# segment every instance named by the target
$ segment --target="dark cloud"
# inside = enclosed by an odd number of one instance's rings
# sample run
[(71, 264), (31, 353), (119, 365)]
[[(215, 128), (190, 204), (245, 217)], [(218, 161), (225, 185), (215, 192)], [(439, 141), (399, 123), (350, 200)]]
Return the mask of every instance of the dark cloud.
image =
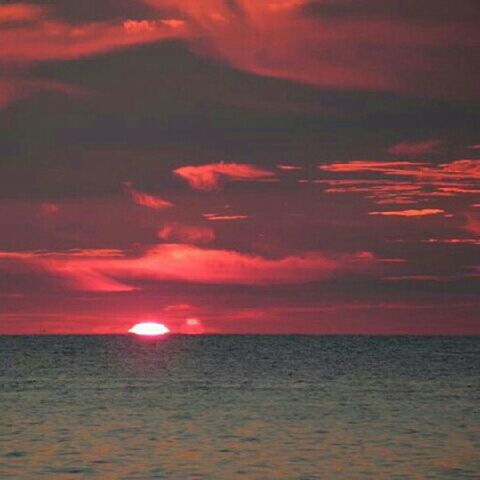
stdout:
[(29, 98), (15, 102), (0, 110), (0, 147), (3, 155), (0, 167), (0, 194), (7, 197), (29, 195), (78, 195), (86, 192), (100, 194), (117, 192), (122, 181), (132, 181), (140, 188), (154, 189), (161, 182), (178, 186), (169, 176), (173, 168), (185, 165), (215, 163), (222, 160), (271, 167), (278, 163), (295, 161), (315, 169), (318, 163), (360, 156), (384, 155), (387, 146), (406, 139), (438, 138), (474, 144), (478, 113), (474, 106), (428, 100), (396, 94), (319, 89), (283, 80), (261, 77), (234, 69), (216, 61), (203, 59), (192, 53), (183, 42), (171, 41), (78, 60), (46, 63), (34, 69), (31, 75), (45, 82), (75, 86), (84, 93), (80, 97), (57, 92), (38, 92)]
[(326, 19), (352, 17), (365, 17), (416, 21), (424, 23), (441, 22), (474, 22), (480, 20), (480, 11), (477, 0), (462, 0), (454, 2), (450, 0), (326, 0), (315, 1), (314, 0), (302, 5), (301, 10), (305, 15), (316, 16)]

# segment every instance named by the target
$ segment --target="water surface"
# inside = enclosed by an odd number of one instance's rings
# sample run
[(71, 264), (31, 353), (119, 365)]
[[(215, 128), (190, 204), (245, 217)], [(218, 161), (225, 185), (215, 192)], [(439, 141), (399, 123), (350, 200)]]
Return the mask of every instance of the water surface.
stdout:
[(387, 479), (480, 479), (480, 337), (176, 336), (154, 340), (123, 336), (39, 336), (35, 337), (0, 337), (0, 479), (70, 479), (90, 478), (113, 479)]

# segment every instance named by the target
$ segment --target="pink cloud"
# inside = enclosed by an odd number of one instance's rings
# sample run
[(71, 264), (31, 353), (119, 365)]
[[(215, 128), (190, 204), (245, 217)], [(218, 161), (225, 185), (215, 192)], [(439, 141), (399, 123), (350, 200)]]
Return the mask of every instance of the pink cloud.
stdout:
[(440, 170), (439, 174), (446, 177), (457, 178), (480, 179), (480, 160), (472, 159), (461, 159), (463, 160), (458, 160), (448, 163), (444, 163), (439, 166)]
[(40, 19), (30, 24), (0, 30), (0, 43), (3, 47), (0, 51), (0, 60), (4, 63), (28, 63), (58, 59), (75, 59), (133, 45), (151, 43), (166, 39), (185, 36), (186, 32), (182, 29), (162, 21), (145, 23), (132, 21), (123, 22), (95, 22), (73, 25), (60, 20), (44, 19)]
[(475, 235), (480, 236), (480, 214), (477, 212), (473, 211), (466, 214), (466, 221), (464, 227), (465, 230), (470, 233)]
[[(306, 0), (273, 0), (266, 2), (255, 0), (204, 0), (195, 2), (182, 0), (142, 0), (159, 11), (158, 19), (129, 19), (122, 21), (89, 22), (73, 25), (54, 17), (54, 10), (22, 3), (0, 6), (0, 23), (27, 21), (31, 23), (4, 29), (0, 33), (0, 58), (2, 62), (27, 63), (57, 59), (74, 59), (137, 44), (151, 43), (173, 38), (182, 38), (189, 42), (191, 49), (200, 55), (222, 61), (237, 68), (259, 75), (286, 79), (328, 88), (398, 91), (430, 96), (473, 97), (478, 95), (474, 75), (456, 75), (451, 66), (457, 64), (457, 49), (462, 47), (467, 51), (478, 43), (478, 29), (474, 21), (458, 23), (453, 20), (425, 25), (413, 19), (401, 17), (382, 17), (374, 15), (327, 18), (306, 14), (302, 9), (310, 3)], [(166, 11), (172, 12), (173, 18), (162, 18)], [(437, 53), (432, 56), (432, 47)]]
[(200, 226), (186, 225), (174, 222), (172, 223), (168, 223), (158, 230), (158, 237), (165, 241), (197, 244), (198, 243), (207, 243), (213, 241), (215, 238), (215, 234), (212, 228), (204, 226)]
[(246, 164), (228, 163), (220, 162), (218, 163), (201, 165), (197, 166), (186, 166), (175, 169), (174, 173), (188, 182), (193, 189), (208, 191), (215, 190), (220, 187), (222, 180), (251, 181), (271, 180), (276, 178), (275, 173), (252, 165)]
[(412, 142), (402, 142), (394, 145), (388, 148), (387, 152), (393, 155), (402, 156), (410, 156), (414, 157), (436, 152), (443, 142), (439, 140), (426, 140), (428, 141)]
[(302, 167), (296, 165), (288, 164), (278, 164), (277, 167), (279, 170), (286, 171), (297, 171), (302, 170)]
[(385, 280), (392, 281), (430, 281), (441, 282), (450, 281), (454, 279), (448, 276), (430, 275), (404, 275), (402, 276), (390, 276), (384, 277)]
[[(220, 60), (236, 67), (259, 75), (287, 79), (318, 86), (351, 89), (399, 91), (432, 96), (448, 96), (461, 97), (477, 95), (474, 80), (460, 81), (446, 66), (457, 61), (456, 50), (451, 45), (469, 47), (478, 43), (478, 32), (474, 21), (458, 23), (453, 20), (425, 25), (414, 18), (374, 15), (338, 17), (334, 18), (308, 14), (304, 9), (310, 1), (280, 0), (275, 1), (241, 0), (230, 2), (222, 0), (203, 0), (199, 2), (180, 0), (143, 0), (161, 11), (172, 8), (192, 29), (188, 39), (194, 50), (202, 55)], [(438, 53), (434, 57), (431, 53), (432, 47)]]
[(301, 284), (306, 282), (322, 280), (347, 273), (368, 271), (376, 260), (370, 252), (361, 252), (346, 254), (327, 254), (319, 252), (306, 252), (302, 254), (273, 259), (227, 250), (205, 249), (186, 244), (162, 244), (151, 248), (138, 256), (116, 250), (82, 250), (71, 252), (0, 252), (0, 260), (4, 269), (12, 268), (12, 262), (65, 280), (68, 287), (79, 290), (110, 292), (135, 290), (134, 286), (130, 285), (129, 280), (172, 281), (214, 284), (271, 285), (276, 284)]
[(206, 220), (211, 221), (229, 221), (244, 220), (249, 218), (249, 216), (247, 215), (235, 214), (225, 215), (227, 214), (206, 213), (202, 215)]
[[(361, 193), (378, 204), (412, 204), (435, 197), (452, 197), (460, 195), (476, 195), (478, 191), (478, 180), (480, 176), (480, 161), (472, 159), (463, 159), (437, 165), (423, 162), (401, 161), (392, 162), (359, 160), (347, 162), (339, 162), (318, 166), (321, 171), (341, 176), (355, 174), (354, 178), (324, 178), (313, 182), (327, 185), (324, 193)], [(377, 173), (384, 178), (372, 179), (366, 175), (370, 173)], [(359, 174), (365, 174), (366, 178), (359, 178)]]
[(472, 180), (480, 178), (480, 160), (472, 159), (462, 159), (438, 165), (422, 162), (403, 161), (397, 162), (358, 160), (347, 162), (340, 162), (317, 166), (320, 170), (328, 172), (339, 173), (376, 172), (389, 176), (402, 176), (416, 178), (423, 181), (433, 181)]
[(0, 24), (5, 23), (10, 23), (31, 21), (38, 20), (46, 14), (47, 10), (45, 6), (29, 4), (30, 3), (11, 3), (0, 5)]
[(92, 263), (121, 258), (122, 252), (114, 249), (81, 249), (62, 252), (33, 251), (29, 252), (10, 252), (0, 251), (0, 261), (7, 262), (2, 266), (8, 270), (15, 269), (17, 261), (25, 267), (30, 267), (33, 271), (44, 272), (50, 275), (61, 278), (65, 281), (66, 287), (74, 290), (106, 292), (123, 292), (136, 290), (135, 288), (125, 284), (103, 274), (91, 267)]
[(36, 79), (18, 78), (18, 72), (32, 64), (59, 59), (67, 60), (80, 58), (140, 44), (147, 44), (167, 39), (185, 37), (187, 33), (181, 20), (172, 19), (152, 20), (139, 20), (92, 22), (72, 24), (55, 17), (55, 9), (42, 5), (36, 5), (25, 3), (12, 3), (0, 6), (0, 60), (4, 73), (4, 78), (0, 78), (0, 107), (40, 91), (52, 91), (75, 96), (82, 96), (86, 93), (77, 87), (57, 82)]
[(123, 186), (125, 190), (130, 196), (135, 204), (156, 210), (160, 210), (173, 207), (174, 206), (171, 202), (156, 196), (142, 192), (134, 188), (133, 187), (131, 182), (124, 182)]
[(424, 243), (440, 244), (459, 245), (480, 245), (480, 238), (430, 238), (422, 242)]
[(463, 194), (476, 195), (480, 194), (480, 190), (479, 188), (467, 187), (469, 188), (461, 187), (455, 187), (451, 186), (453, 187), (440, 187), (437, 189), (441, 192), (448, 194), (450, 194), (445, 196), (454, 196), (454, 194)]
[(187, 317), (184, 321), (178, 328), (177, 326), (178, 333), (195, 335), (196, 334), (201, 334), (205, 333), (205, 327), (202, 321), (197, 317)]
[(434, 215), (443, 214), (446, 212), (441, 209), (435, 209), (428, 208), (424, 209), (413, 209), (390, 211), (377, 211), (369, 212), (369, 215), (389, 216), (412, 217), (420, 217)]
[(354, 161), (330, 163), (332, 164), (319, 165), (318, 168), (323, 171), (340, 173), (353, 172), (378, 172), (390, 175), (409, 175), (413, 172), (416, 172), (418, 169), (428, 165), (427, 163), (421, 163), (406, 161), (396, 161), (394, 162), (382, 161), (356, 160)]

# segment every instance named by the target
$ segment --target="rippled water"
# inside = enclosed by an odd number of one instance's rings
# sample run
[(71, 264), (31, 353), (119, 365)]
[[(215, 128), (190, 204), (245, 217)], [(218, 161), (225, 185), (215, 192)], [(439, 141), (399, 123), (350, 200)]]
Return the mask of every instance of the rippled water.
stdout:
[(91, 337), (82, 336), (40, 337), (0, 337), (0, 479), (66, 479), (73, 478), (130, 479), (427, 479), (480, 478), (480, 338), (467, 338), (252, 336), (176, 336), (148, 341), (127, 336)]

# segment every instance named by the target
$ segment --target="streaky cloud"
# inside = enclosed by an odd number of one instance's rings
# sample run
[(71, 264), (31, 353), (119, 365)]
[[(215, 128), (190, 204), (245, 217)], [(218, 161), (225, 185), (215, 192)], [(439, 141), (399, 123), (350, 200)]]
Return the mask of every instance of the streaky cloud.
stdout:
[(124, 190), (128, 193), (135, 204), (148, 208), (156, 210), (161, 210), (173, 207), (173, 203), (169, 201), (154, 195), (143, 192), (138, 190), (133, 187), (131, 182), (124, 182), (123, 185)]
[(439, 209), (425, 208), (427, 209), (411, 209), (401, 210), (379, 211), (375, 211), (369, 212), (369, 215), (376, 216), (385, 216), (408, 217), (422, 217), (426, 216), (444, 214), (445, 210)]
[(397, 144), (393, 145), (387, 149), (387, 152), (393, 155), (399, 156), (416, 157), (418, 156), (436, 152), (443, 143), (441, 140), (425, 140), (427, 141), (413, 142), (401, 142)]
[(175, 169), (174, 173), (188, 182), (191, 188), (199, 190), (210, 191), (219, 189), (224, 181), (228, 180), (239, 181), (259, 181), (276, 179), (276, 173), (253, 165), (246, 164), (218, 162), (220, 163), (214, 163), (195, 166), (185, 166)]
[(131, 291), (137, 288), (129, 281), (173, 281), (206, 284), (233, 284), (259, 286), (266, 285), (299, 284), (323, 280), (348, 273), (366, 273), (375, 265), (375, 256), (369, 251), (339, 254), (312, 251), (280, 258), (270, 258), (229, 250), (200, 248), (189, 244), (161, 244), (150, 248), (140, 255), (135, 256), (126, 251), (94, 249), (71, 252), (12, 252), (0, 251), (0, 268), (10, 270), (19, 262), (25, 267), (64, 279), (66, 287), (78, 290), (112, 292)]

